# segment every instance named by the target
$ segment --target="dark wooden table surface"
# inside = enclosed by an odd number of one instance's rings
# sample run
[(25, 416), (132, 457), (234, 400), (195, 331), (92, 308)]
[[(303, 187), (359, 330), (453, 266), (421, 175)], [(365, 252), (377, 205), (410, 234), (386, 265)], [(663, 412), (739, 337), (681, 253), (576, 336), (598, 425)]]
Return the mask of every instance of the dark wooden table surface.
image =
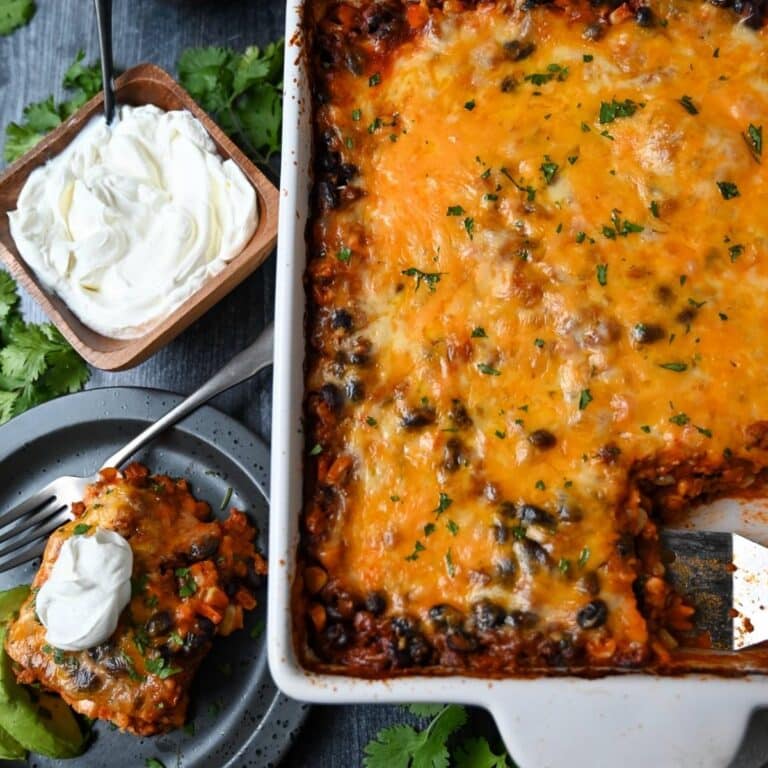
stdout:
[[(187, 46), (224, 45), (240, 49), (252, 44), (263, 44), (283, 34), (284, 4), (279, 0), (114, 0), (114, 43), (116, 63), (122, 69), (143, 61), (156, 63), (175, 74), (178, 54)], [(111, 374), (94, 370), (88, 387), (134, 385), (162, 388), (188, 394), (255, 336), (273, 314), (275, 260), (273, 255), (260, 270), (164, 350), (133, 370)], [(39, 9), (31, 24), (6, 38), (0, 38), (0, 128), (20, 118), (24, 105), (52, 94), (61, 96), (61, 76), (81, 47), (92, 61), (99, 54), (91, 0), (38, 0)], [(364, 746), (380, 728), (406, 718), (401, 708), (389, 706), (314, 707), (300, 736), (282, 764), (287, 768), (350, 768), (361, 765)], [(243, 422), (268, 442), (270, 433), (271, 376), (267, 373), (218, 398), (214, 404)], [(768, 760), (768, 717), (754, 719), (744, 748), (732, 768), (759, 768)], [(471, 712), (470, 730), (493, 737), (493, 725), (482, 711)], [(37, 306), (25, 296), (22, 304), (28, 318), (37, 321), (45, 319)]]

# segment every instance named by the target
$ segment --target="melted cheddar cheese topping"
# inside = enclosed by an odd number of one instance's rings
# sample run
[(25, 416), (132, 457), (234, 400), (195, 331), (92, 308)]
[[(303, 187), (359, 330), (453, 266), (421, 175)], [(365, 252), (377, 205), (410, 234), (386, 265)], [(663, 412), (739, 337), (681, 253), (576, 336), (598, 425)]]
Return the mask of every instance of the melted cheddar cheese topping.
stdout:
[[(308, 435), (307, 556), (344, 594), (386, 596), (385, 616), (411, 616), (429, 630), (435, 606), (446, 605), (468, 617), (476, 604), (491, 603), (508, 616), (532, 615), (539, 631), (558, 638), (566, 631), (582, 637), (592, 664), (645, 660), (655, 643), (635, 594), (641, 562), (621, 549), (624, 536), (656, 537), (649, 517), (657, 506), (672, 512), (703, 491), (691, 477), (739, 466), (764, 467), (764, 447), (748, 435), (768, 414), (765, 392), (768, 261), (768, 160), (762, 152), (763, 125), (768, 129), (768, 48), (765, 31), (751, 30), (712, 5), (683, 1), (654, 6), (649, 28), (619, 14), (591, 41), (578, 7), (522, 9), (484, 3), (473, 10), (407, 11), (417, 30), (384, 55), (372, 49), (359, 67), (331, 67), (314, 117), (348, 169), (332, 204), (320, 204), (311, 232), (308, 398), (324, 390), (344, 394), (332, 417), (323, 411)], [(606, 615), (592, 627), (583, 611), (593, 600)], [(633, 479), (641, 473), (661, 495), (639, 490)]]

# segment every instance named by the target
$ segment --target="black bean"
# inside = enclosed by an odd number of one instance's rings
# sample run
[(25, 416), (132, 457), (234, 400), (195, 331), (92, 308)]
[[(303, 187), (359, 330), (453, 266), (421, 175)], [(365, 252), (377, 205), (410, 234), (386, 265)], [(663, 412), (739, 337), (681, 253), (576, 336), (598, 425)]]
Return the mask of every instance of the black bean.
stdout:
[(638, 343), (645, 344), (654, 343), (663, 339), (666, 337), (666, 332), (661, 326), (654, 324), (639, 323), (633, 326), (631, 334), (632, 340)]
[(397, 636), (405, 637), (414, 633), (416, 629), (416, 624), (412, 618), (405, 616), (397, 616), (392, 619), (391, 624), (394, 631)]
[(554, 517), (549, 513), (540, 507), (526, 503), (521, 506), (518, 511), (519, 517), (524, 523), (531, 524), (536, 524), (544, 526), (552, 526), (556, 523)]
[(495, 542), (503, 544), (508, 540), (508, 536), (509, 532), (507, 526), (497, 522), (492, 525), (493, 537)]
[(349, 643), (349, 634), (343, 624), (339, 623), (332, 623), (327, 626), (324, 632), (325, 638), (332, 648), (340, 649), (346, 647)]
[(455, 626), (461, 623), (463, 619), (461, 612), (452, 606), (445, 604), (438, 604), (429, 609), (428, 616), (437, 625), (441, 627), (451, 626)]
[(509, 501), (503, 501), (499, 506), (499, 510), (500, 514), (506, 518), (510, 519), (514, 519), (518, 517), (518, 512), (516, 507), (514, 503)]
[(94, 647), (90, 648), (87, 653), (97, 662), (103, 662), (101, 661), (114, 653), (114, 649), (110, 643), (106, 642)]
[(212, 558), (218, 551), (220, 543), (220, 537), (213, 535), (207, 535), (201, 539), (192, 543), (188, 553), (188, 558), (193, 562), (205, 560)]
[(582, 512), (578, 506), (571, 501), (563, 501), (558, 510), (559, 519), (564, 522), (579, 522), (582, 518)]
[(215, 633), (215, 624), (205, 617), (199, 616), (196, 622), (196, 626), (186, 634), (182, 649), (185, 654), (192, 654), (207, 645), (212, 639)]
[(477, 649), (477, 640), (472, 635), (465, 631), (460, 629), (455, 629), (448, 632), (446, 636), (446, 642), (449, 648), (455, 651), (463, 653), (471, 652)]
[(328, 211), (337, 207), (339, 202), (338, 191), (328, 181), (320, 181), (316, 187), (316, 191), (318, 206), (321, 211)]
[(556, 444), (557, 440), (554, 434), (545, 429), (538, 429), (528, 434), (528, 441), (536, 447), (542, 450), (547, 450), (553, 448)]
[(337, 175), (337, 178), (339, 186), (346, 186), (354, 178), (358, 175), (358, 168), (353, 164), (345, 163), (340, 165)]
[(319, 389), (319, 394), (322, 400), (332, 413), (338, 414), (343, 406), (344, 400), (344, 394), (338, 386), (332, 383), (326, 383)]
[(174, 626), (172, 618), (168, 611), (161, 611), (154, 614), (145, 624), (145, 630), (150, 637), (154, 637), (168, 633)]
[(615, 464), (621, 453), (621, 449), (612, 442), (601, 447), (597, 452), (597, 456), (604, 464)]
[(93, 670), (80, 664), (72, 674), (73, 685), (79, 690), (84, 691), (89, 691), (94, 689), (100, 687), (101, 681), (98, 675)]
[(113, 675), (117, 675), (128, 672), (129, 668), (129, 662), (127, 658), (120, 653), (117, 654), (104, 656), (100, 659), (100, 663)]
[(636, 11), (635, 18), (638, 25), (642, 27), (649, 27), (653, 25), (653, 11), (647, 6), (639, 6)]
[(580, 578), (579, 583), (579, 587), (584, 591), (593, 596), (599, 595), (600, 589), (599, 578), (596, 571), (589, 571)]
[(524, 538), (515, 544), (516, 547), (519, 551), (529, 567), (540, 565), (547, 565), (551, 562), (549, 556), (545, 548), (537, 542), (527, 538)]
[(357, 402), (364, 399), (365, 393), (364, 386), (362, 382), (356, 379), (352, 379), (346, 382), (345, 388), (347, 397), (353, 402)]
[(604, 624), (607, 618), (607, 607), (605, 603), (602, 599), (595, 599), (578, 611), (577, 618), (577, 623), (584, 629), (598, 628)]
[(256, 571), (255, 564), (253, 559), (249, 559), (247, 565), (246, 575), (243, 581), (245, 585), (251, 590), (255, 592), (263, 586), (265, 577)]
[(535, 44), (529, 41), (512, 40), (504, 43), (503, 47), (507, 58), (513, 61), (520, 61), (530, 56), (535, 51)]
[(463, 451), (463, 445), (460, 439), (453, 437), (447, 441), (443, 451), (443, 467), (446, 471), (453, 472), (459, 469), (462, 465), (466, 466), (468, 463)]
[(635, 547), (635, 539), (631, 534), (625, 533), (619, 537), (616, 543), (617, 550), (622, 557), (635, 556), (636, 552)]
[(509, 557), (502, 557), (496, 561), (495, 566), (498, 577), (504, 582), (508, 582), (513, 579), (517, 571), (517, 567), (515, 561)]
[(436, 416), (435, 410), (427, 406), (420, 406), (406, 412), (401, 418), (401, 425), (408, 429), (417, 429), (428, 425), (434, 423)]
[(538, 623), (539, 619), (538, 615), (530, 611), (514, 610), (507, 614), (505, 621), (506, 624), (515, 628), (532, 628)]
[(370, 340), (363, 337), (358, 337), (354, 341), (349, 353), (348, 359), (351, 365), (362, 366), (367, 365), (370, 360), (371, 344)]
[(341, 308), (336, 308), (331, 313), (331, 326), (335, 329), (352, 330), (353, 324), (353, 319), (351, 314), (345, 309)]
[(517, 84), (517, 80), (513, 76), (509, 75), (503, 78), (501, 82), (500, 87), (501, 92), (506, 93), (512, 92), (516, 88)]
[(583, 39), (593, 41), (597, 40), (601, 38), (603, 33), (603, 25), (599, 23), (594, 23), (587, 26), (582, 34)]
[(490, 630), (503, 624), (506, 617), (506, 613), (502, 607), (488, 600), (484, 599), (474, 604), (472, 608), (475, 624), (479, 630), (484, 631)]
[(421, 634), (417, 633), (408, 638), (407, 645), (407, 651), (412, 663), (420, 666), (427, 663), (431, 654), (431, 650), (430, 646), (424, 637)]
[(454, 425), (460, 428), (463, 428), (471, 426), (473, 422), (461, 400), (453, 399), (448, 415)]
[(337, 151), (327, 151), (319, 153), (318, 163), (319, 169), (325, 172), (335, 171), (341, 165), (341, 154)]
[(365, 609), (374, 615), (379, 616), (385, 612), (387, 604), (386, 595), (382, 592), (370, 592), (365, 599), (364, 604)]

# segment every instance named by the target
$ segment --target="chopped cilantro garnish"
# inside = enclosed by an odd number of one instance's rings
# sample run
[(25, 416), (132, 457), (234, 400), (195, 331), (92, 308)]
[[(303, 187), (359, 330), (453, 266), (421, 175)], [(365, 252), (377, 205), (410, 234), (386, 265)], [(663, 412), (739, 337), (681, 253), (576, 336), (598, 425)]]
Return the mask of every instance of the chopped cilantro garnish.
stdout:
[(174, 571), (179, 583), (178, 595), (182, 598), (189, 597), (196, 593), (198, 588), (195, 580), (189, 568), (184, 567), (182, 568), (178, 568)]
[(658, 201), (652, 200), (649, 206), (649, 209), (652, 215), (656, 218), (660, 218), (660, 210)]
[(311, 449), (309, 452), (310, 457), (311, 456), (315, 456), (319, 455), (322, 451), (322, 446), (319, 444), (315, 444)]
[(487, 338), (487, 334), (483, 327), (477, 326), (471, 332), (471, 338)]
[(374, 427), (377, 426), (377, 421), (374, 417), (370, 416), (369, 415), (366, 419), (366, 423), (370, 426)]
[(762, 153), (763, 140), (762, 133), (762, 126), (756, 126), (750, 123), (750, 124), (745, 135), (747, 142), (754, 154), (759, 157)]
[(579, 410), (583, 410), (593, 401), (593, 397), (589, 388), (581, 390), (579, 401)]
[(170, 677), (179, 673), (182, 671), (182, 667), (173, 667), (162, 657), (150, 659), (146, 659), (146, 668), (149, 673), (157, 676), (163, 679)]
[(438, 518), (452, 505), (453, 501), (447, 494), (441, 492), (439, 495), (439, 502), (437, 508), (433, 511), (437, 518)]
[(683, 95), (678, 101), (689, 114), (696, 115), (700, 112), (693, 102), (692, 98), (687, 95)]
[(474, 219), (471, 217), (465, 217), (463, 222), (465, 230), (471, 241), (473, 239), (474, 231)]
[(453, 536), (457, 535), (460, 529), (458, 524), (452, 519), (446, 523), (446, 527)]
[(580, 567), (584, 567), (589, 559), (591, 553), (589, 548), (585, 546), (582, 550), (578, 559), (578, 563)]
[(415, 543), (413, 551), (411, 554), (405, 557), (405, 561), (414, 561), (418, 559), (419, 553), (425, 550), (427, 548), (418, 539)]
[(712, 437), (712, 433), (710, 429), (706, 428), (696, 425), (694, 425), (697, 431), (701, 434), (709, 438), (711, 438)]
[(464, 210), (462, 206), (457, 205), (447, 207), (447, 216), (461, 216), (464, 214)]
[(451, 549), (449, 548), (445, 556), (446, 569), (449, 576), (452, 578), (455, 576), (455, 566), (453, 562)]
[(583, 54), (583, 61), (584, 63), (588, 63), (592, 62), (594, 58), (592, 54)]
[(610, 102), (602, 102), (599, 114), (599, 124), (606, 124), (614, 122), (617, 118), (630, 117), (640, 108), (645, 105), (637, 103), (630, 99), (619, 101), (614, 99)]
[(436, 284), (440, 281), (441, 277), (444, 273), (439, 272), (431, 273), (424, 272), (419, 269), (414, 267), (411, 267), (402, 271), (401, 274), (411, 277), (416, 277), (416, 284), (415, 289), (417, 291), (422, 281), (426, 284), (430, 292), (434, 292)]
[(381, 75), (377, 72), (369, 77), (369, 87), (373, 87), (379, 85), (381, 82)]
[(425, 525), (423, 529), (424, 535), (426, 537), (428, 537), (436, 531), (436, 525), (431, 522)]
[(480, 372), (486, 375), (500, 376), (500, 371), (485, 363), (480, 363), (476, 365)]
[(675, 372), (685, 372), (688, 368), (688, 364), (681, 362), (669, 362), (660, 364), (659, 365), (661, 368)]
[(640, 429), (645, 433), (650, 433), (651, 431), (651, 427), (648, 425), (641, 425)]
[(474, 100), (475, 99), (473, 99), (466, 102), (465, 101), (464, 107), (466, 110), (471, 111), (475, 108), (476, 104)]
[(540, 167), (541, 172), (544, 177), (545, 181), (548, 185), (552, 183), (559, 169), (559, 165), (551, 161), (548, 155), (544, 155), (544, 161)]
[(728, 200), (741, 196), (738, 187), (735, 183), (727, 181), (717, 181), (716, 183), (724, 200)]
[(690, 421), (690, 419), (685, 413), (681, 412), (672, 416), (669, 420), (670, 422), (679, 426), (686, 426)]
[(742, 254), (744, 249), (744, 246), (740, 244), (734, 244), (728, 249), (731, 262), (735, 262)]
[(352, 111), (351, 116), (353, 121), (360, 121), (362, 117), (362, 110), (358, 108)]
[(86, 533), (90, 530), (91, 526), (83, 523), (79, 523), (74, 527), (73, 532), (74, 535), (81, 535)]
[(607, 278), (608, 264), (597, 264), (596, 267), (596, 274), (598, 282), (601, 286), (605, 286), (607, 283)]
[(534, 345), (539, 348), (540, 348), (544, 347), (545, 343), (544, 339), (539, 338), (535, 338), (537, 339), (534, 339)]

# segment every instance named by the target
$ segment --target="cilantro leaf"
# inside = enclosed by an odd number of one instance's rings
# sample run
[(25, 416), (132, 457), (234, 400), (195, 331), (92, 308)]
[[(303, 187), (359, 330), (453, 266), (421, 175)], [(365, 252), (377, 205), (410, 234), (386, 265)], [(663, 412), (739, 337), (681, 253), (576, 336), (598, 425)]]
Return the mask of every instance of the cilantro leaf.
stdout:
[(0, 0), (0, 36), (6, 36), (12, 33), (16, 29), (24, 25), (30, 21), (36, 10), (34, 0)]
[(273, 153), (279, 151), (282, 116), (282, 67), (284, 52), (284, 41), (280, 40), (261, 49), (256, 46), (249, 47), (242, 53), (223, 47), (190, 48), (183, 52), (178, 63), (179, 80), (192, 97), (250, 154), (259, 161), (266, 162)]
[(14, 280), (6, 271), (0, 271), (0, 324), (2, 324), (10, 314), (17, 306), (19, 299)]
[(455, 755), (455, 768), (508, 768), (507, 755), (504, 751), (500, 756), (493, 753), (486, 738), (467, 738), (457, 749)]
[(416, 717), (425, 718), (430, 718), (438, 715), (443, 709), (444, 705), (440, 704), (431, 704), (426, 703), (422, 704), (412, 704), (407, 707), (408, 711)]
[(408, 725), (398, 725), (383, 729), (377, 735), (376, 739), (366, 746), (363, 764), (364, 768), (448, 768), (450, 757), (447, 745), (448, 738), (466, 723), (467, 715), (465, 708), (455, 705), (441, 706), (434, 718), (425, 730), (419, 731)]
[(74, 92), (70, 98), (57, 105), (52, 97), (28, 105), (23, 111), (23, 121), (19, 123), (13, 122), (7, 126), (4, 153), (5, 160), (11, 162), (24, 154), (37, 144), (44, 136), (72, 114), (101, 89), (101, 77), (100, 70), (97, 65), (86, 66), (82, 64), (85, 54), (81, 49), (65, 74), (63, 80), (64, 87)]

